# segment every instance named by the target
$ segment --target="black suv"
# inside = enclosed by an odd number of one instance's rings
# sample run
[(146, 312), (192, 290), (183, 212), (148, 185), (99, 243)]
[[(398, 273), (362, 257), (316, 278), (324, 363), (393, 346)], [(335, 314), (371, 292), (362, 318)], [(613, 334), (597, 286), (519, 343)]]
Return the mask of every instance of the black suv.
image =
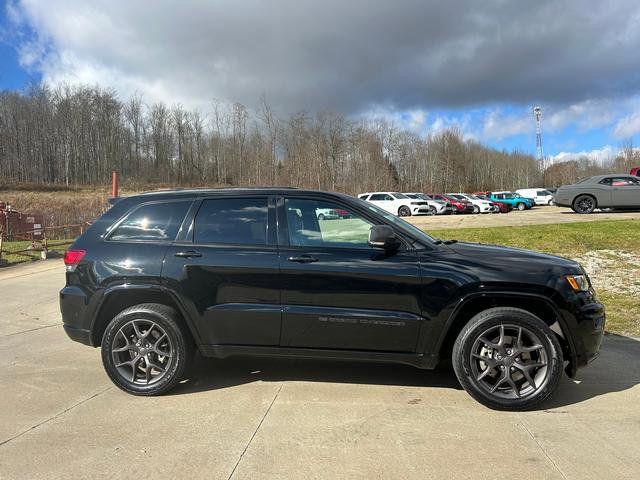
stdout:
[[(605, 314), (583, 269), (574, 261), (524, 250), (435, 239), (410, 224), (370, 204), (342, 194), (281, 188), (265, 189), (213, 189), (154, 192), (120, 199), (75, 242), (65, 256), (66, 285), (59, 295), (65, 331), (74, 340), (101, 348), (105, 371), (119, 388), (137, 395), (153, 395), (168, 391), (184, 377), (195, 349), (208, 358), (236, 355), (286, 356), (394, 362), (430, 369), (450, 357), (460, 383), (475, 399), (492, 408), (527, 409), (547, 398), (555, 390), (564, 369), (570, 375), (596, 357), (603, 337)], [(347, 212), (339, 217), (323, 215), (328, 211)]]

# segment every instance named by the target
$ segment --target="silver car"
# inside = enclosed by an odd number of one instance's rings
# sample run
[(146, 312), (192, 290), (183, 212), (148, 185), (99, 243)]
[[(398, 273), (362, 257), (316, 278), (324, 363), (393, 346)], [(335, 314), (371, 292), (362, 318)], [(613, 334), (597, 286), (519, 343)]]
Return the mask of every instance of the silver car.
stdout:
[(570, 207), (577, 213), (584, 214), (592, 213), (597, 208), (608, 208), (625, 209), (640, 208), (640, 177), (632, 176), (628, 174), (611, 174), (607, 175), (598, 175), (582, 180), (575, 184), (559, 187), (554, 196), (554, 203), (559, 206)]
[(435, 214), (439, 215), (446, 214), (452, 214), (454, 210), (450, 203), (437, 200), (433, 199), (429, 197), (423, 193), (413, 192), (415, 193), (407, 193), (403, 194), (410, 198), (427, 202), (430, 210), (431, 214)]

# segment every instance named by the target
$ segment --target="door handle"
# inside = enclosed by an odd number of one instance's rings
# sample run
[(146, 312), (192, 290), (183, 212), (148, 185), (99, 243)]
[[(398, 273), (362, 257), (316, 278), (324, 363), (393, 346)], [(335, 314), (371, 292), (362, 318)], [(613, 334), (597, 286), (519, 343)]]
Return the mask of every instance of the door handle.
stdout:
[(291, 262), (304, 263), (310, 263), (317, 262), (318, 258), (313, 257), (309, 255), (303, 255), (299, 256), (289, 256), (287, 260)]
[(174, 255), (175, 257), (188, 258), (198, 257), (202, 257), (202, 253), (192, 250), (187, 250), (189, 251), (176, 252)]

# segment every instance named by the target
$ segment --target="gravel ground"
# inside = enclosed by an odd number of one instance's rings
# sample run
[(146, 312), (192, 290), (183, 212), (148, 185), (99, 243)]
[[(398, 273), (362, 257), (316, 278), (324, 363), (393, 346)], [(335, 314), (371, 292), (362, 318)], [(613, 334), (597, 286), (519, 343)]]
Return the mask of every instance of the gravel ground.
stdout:
[(615, 250), (595, 250), (579, 256), (573, 256), (572, 258), (580, 263), (585, 269), (588, 272), (594, 286), (597, 291), (606, 291), (612, 293), (636, 296), (640, 295), (640, 255), (628, 252)]

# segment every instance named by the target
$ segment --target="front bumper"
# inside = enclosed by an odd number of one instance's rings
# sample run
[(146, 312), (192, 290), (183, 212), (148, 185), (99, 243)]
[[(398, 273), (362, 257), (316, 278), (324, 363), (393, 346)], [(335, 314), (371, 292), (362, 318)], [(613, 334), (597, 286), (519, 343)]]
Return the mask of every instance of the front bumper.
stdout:
[(585, 366), (595, 359), (598, 355), (604, 336), (606, 320), (605, 307), (601, 304), (597, 302), (584, 304), (575, 314), (576, 323), (572, 329), (572, 333), (575, 349), (575, 369), (580, 368)]
[(427, 205), (425, 206), (414, 206), (412, 209), (412, 215), (429, 215), (431, 214), (431, 210), (429, 206)]

